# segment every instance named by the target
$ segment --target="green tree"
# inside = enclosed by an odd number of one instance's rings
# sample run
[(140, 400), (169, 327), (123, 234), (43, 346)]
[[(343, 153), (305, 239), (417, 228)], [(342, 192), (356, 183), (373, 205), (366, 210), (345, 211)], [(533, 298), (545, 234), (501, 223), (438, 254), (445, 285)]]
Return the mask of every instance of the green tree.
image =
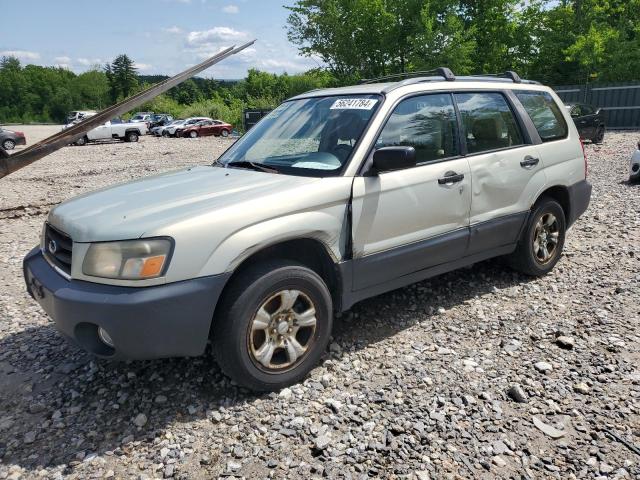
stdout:
[(137, 70), (133, 61), (125, 54), (121, 54), (116, 57), (112, 63), (105, 66), (105, 72), (109, 85), (111, 98), (113, 102), (129, 97), (138, 88), (139, 84), (137, 74)]

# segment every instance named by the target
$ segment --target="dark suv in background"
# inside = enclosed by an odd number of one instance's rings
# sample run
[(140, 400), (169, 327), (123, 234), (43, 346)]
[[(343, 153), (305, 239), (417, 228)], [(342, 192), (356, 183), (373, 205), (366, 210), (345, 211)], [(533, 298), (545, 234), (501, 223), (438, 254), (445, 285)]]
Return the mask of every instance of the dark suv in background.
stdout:
[(602, 143), (605, 133), (605, 124), (603, 115), (601, 109), (582, 103), (567, 103), (566, 106), (570, 111), (571, 116), (577, 128), (581, 138), (590, 140), (594, 143)]

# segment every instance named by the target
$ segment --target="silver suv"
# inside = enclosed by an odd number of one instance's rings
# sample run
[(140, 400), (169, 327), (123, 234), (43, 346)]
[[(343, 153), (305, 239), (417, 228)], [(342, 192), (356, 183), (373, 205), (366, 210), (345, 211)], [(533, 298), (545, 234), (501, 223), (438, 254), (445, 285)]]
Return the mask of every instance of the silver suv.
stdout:
[(330, 336), (333, 316), (363, 299), (493, 257), (506, 256), (514, 268), (530, 276), (545, 275), (561, 257), (566, 231), (587, 208), (591, 193), (583, 148), (568, 112), (550, 88), (516, 77), (456, 77), (447, 69), (438, 69), (438, 75), (309, 92), (282, 103), (211, 165), (191, 168), (139, 180), (72, 199), (52, 209), (44, 226), (41, 244), (23, 260), (27, 290), (53, 318), (62, 333), (96, 356), (121, 360), (202, 355), (210, 338), (221, 369), (239, 384), (255, 390), (274, 390), (301, 380), (321, 358)]

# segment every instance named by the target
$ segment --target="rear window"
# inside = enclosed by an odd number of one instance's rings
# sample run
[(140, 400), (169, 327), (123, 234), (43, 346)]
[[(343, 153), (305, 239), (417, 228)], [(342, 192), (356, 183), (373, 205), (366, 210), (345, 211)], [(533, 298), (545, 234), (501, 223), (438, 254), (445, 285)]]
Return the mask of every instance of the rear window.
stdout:
[(526, 91), (522, 92), (515, 92), (517, 97), (529, 115), (543, 142), (547, 142), (566, 138), (568, 134), (568, 127), (561, 110), (548, 92), (541, 92)]
[(501, 93), (479, 92), (477, 93), (456, 93), (455, 98), (462, 117), (464, 127), (468, 153), (472, 154), (514, 147), (525, 144), (518, 124), (508, 103)]

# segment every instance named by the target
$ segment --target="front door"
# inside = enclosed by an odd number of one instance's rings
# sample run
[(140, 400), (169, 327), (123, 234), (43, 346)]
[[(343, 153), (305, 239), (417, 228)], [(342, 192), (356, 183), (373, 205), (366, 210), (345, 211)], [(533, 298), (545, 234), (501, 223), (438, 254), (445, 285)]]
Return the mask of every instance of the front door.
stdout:
[(412, 168), (356, 178), (354, 182), (352, 212), (353, 218), (354, 290), (372, 287), (411, 273), (461, 258), (467, 249), (471, 185), (470, 171), (467, 159), (460, 156), (459, 133), (451, 94), (431, 94), (411, 97), (400, 102), (388, 120), (376, 143), (376, 148), (388, 146), (412, 146), (416, 149), (418, 165)]
[(102, 125), (97, 127), (91, 131), (89, 136), (91, 140), (97, 140), (110, 139), (112, 138), (111, 127), (111, 123), (110, 121)]

